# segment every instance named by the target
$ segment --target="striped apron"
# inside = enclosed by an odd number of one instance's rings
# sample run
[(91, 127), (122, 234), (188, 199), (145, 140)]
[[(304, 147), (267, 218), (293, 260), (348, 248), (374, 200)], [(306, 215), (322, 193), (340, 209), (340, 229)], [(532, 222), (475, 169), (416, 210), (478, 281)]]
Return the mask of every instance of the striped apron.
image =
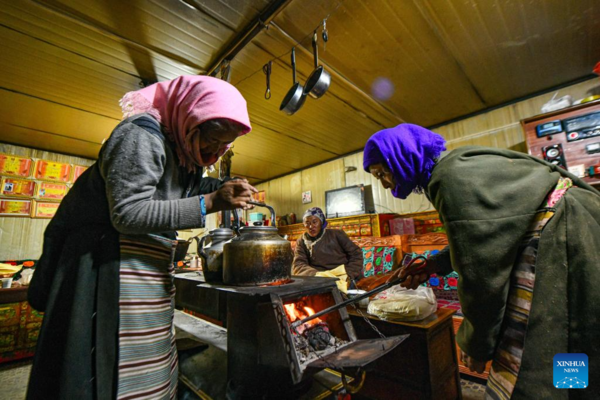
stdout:
[(173, 323), (174, 313), (174, 305), (173, 260), (176, 242), (155, 235), (133, 236), (120, 235), (120, 254), (119, 341), (118, 381), (117, 398), (122, 400), (141, 399), (172, 399), (176, 397), (178, 374), (178, 364)]
[(536, 215), (521, 243), (519, 256), (512, 271), (507, 304), (498, 346), (493, 360), (486, 388), (485, 399), (506, 400), (510, 399), (514, 390), (520, 369), (530, 311), (533, 297), (533, 290), (535, 281), (537, 252), (540, 238), (543, 229), (555, 213), (552, 208), (573, 184), (569, 178), (560, 178), (556, 187), (547, 197), (540, 210)]

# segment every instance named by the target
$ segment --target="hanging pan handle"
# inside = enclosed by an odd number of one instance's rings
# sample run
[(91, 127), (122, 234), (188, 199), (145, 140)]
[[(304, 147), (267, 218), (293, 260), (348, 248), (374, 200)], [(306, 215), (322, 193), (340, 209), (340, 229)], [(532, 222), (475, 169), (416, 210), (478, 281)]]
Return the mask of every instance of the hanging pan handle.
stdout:
[(266, 77), (266, 86), (267, 88), (265, 94), (265, 99), (269, 100), (271, 97), (271, 93), (270, 82), (272, 65), (272, 61), (269, 61), (268, 63), (263, 66), (263, 72), (265, 73)]
[(293, 76), (293, 82), (294, 86), (297, 82), (296, 75), (296, 64), (295, 47), (293, 47), (291, 53), (291, 61)]
[(313, 51), (314, 61), (314, 68), (317, 69), (319, 65), (318, 60), (318, 54), (317, 35), (317, 30), (315, 30), (313, 35), (312, 42)]

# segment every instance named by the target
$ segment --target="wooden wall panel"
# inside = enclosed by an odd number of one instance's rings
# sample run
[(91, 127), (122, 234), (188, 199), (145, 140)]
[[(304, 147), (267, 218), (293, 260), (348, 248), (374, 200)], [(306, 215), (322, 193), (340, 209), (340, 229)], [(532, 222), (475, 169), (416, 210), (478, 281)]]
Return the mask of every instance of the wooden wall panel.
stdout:
[[(93, 158), (97, 156), (98, 147), (120, 121), (116, 118), (109, 118), (40, 99), (0, 89), (0, 108), (3, 112), (0, 118), (1, 128), (10, 127), (0, 130), (0, 141), (9, 142), (21, 145), (28, 145), (40, 148), (56, 148), (55, 145), (59, 146), (61, 152), (75, 154), (86, 154)], [(32, 140), (30, 133), (39, 136)], [(65, 145), (69, 147), (61, 148)]]
[[(324, 207), (324, 191), (359, 184), (372, 185), (375, 205), (378, 213), (389, 213), (407, 214), (434, 210), (433, 206), (424, 195), (411, 194), (405, 201), (394, 198), (389, 190), (385, 190), (374, 177), (363, 170), (363, 153), (359, 152), (300, 172), (303, 184), (302, 190), (312, 190), (313, 202), (298, 209), (282, 200), (291, 194), (281, 190), (281, 184), (270, 184), (274, 181), (269, 181), (256, 186), (267, 191), (267, 202), (277, 199), (278, 211), (281, 215), (294, 212), (300, 217), (306, 208), (315, 206)], [(555, 93), (548, 93), (470, 118), (434, 129), (448, 140), (447, 145), (449, 150), (462, 146), (475, 145), (510, 149), (527, 153), (523, 131), (520, 125), (521, 120), (541, 113), (541, 108)], [(569, 94), (575, 99), (582, 98), (600, 91), (600, 82), (596, 78), (561, 90), (557, 96)], [(356, 171), (345, 173), (346, 167), (357, 167)], [(340, 186), (331, 186), (336, 183)], [(275, 181), (288, 178), (284, 177)]]
[[(520, 120), (541, 114), (541, 107), (553, 97), (556, 93), (549, 93), (538, 96), (470, 118), (434, 129), (448, 140), (447, 146), (449, 150), (462, 146), (473, 145), (506, 148), (527, 153), (524, 134), (520, 124)], [(600, 81), (596, 79), (591, 79), (578, 84), (567, 87), (557, 92), (556, 96), (560, 97), (569, 94), (574, 100), (586, 97), (600, 92)]]
[(312, 203), (301, 205), (301, 210), (300, 217), (308, 208), (315, 207), (320, 207), (324, 212), (326, 207), (325, 198), (325, 191), (340, 188), (346, 186), (345, 181), (343, 160), (339, 159), (311, 168), (302, 171), (302, 192), (311, 190), (312, 198)]
[[(42, 251), (43, 237), (43, 233), (50, 220), (46, 219), (34, 219), (26, 217), (0, 217), (0, 260), (19, 259), (38, 259)], [(11, 154), (22, 156), (76, 164), (81, 165), (89, 165), (93, 164), (93, 160), (50, 152), (31, 149), (23, 147), (0, 143), (0, 153)]]

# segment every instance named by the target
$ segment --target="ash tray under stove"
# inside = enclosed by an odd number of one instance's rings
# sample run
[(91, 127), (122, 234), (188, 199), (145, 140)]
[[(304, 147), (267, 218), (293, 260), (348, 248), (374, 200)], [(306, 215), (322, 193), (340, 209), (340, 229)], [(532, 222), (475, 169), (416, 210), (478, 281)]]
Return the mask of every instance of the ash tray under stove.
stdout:
[(363, 367), (379, 358), (395, 348), (411, 335), (408, 334), (385, 338), (358, 340), (352, 342), (346, 345), (334, 352), (311, 362), (307, 367), (321, 369), (326, 368)]

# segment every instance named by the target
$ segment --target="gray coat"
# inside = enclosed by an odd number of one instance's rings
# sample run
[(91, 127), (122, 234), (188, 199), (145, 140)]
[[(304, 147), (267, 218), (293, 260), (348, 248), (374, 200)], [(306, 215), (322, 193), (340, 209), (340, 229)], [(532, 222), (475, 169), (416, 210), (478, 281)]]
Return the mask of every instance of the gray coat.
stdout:
[(129, 118), (118, 125), (102, 148), (97, 162), (78, 179), (63, 201), (44, 234), (43, 253), (37, 265), (28, 293), (29, 302), (36, 309), (45, 312), (29, 384), (28, 399), (113, 399), (116, 394), (118, 356), (120, 235), (157, 234), (174, 239), (176, 229), (203, 227), (204, 220), (201, 214), (199, 195), (216, 191), (222, 182), (211, 178), (202, 178), (202, 170), (192, 175), (178, 166), (178, 159), (171, 143), (162, 133), (158, 122), (150, 116), (143, 114)]

